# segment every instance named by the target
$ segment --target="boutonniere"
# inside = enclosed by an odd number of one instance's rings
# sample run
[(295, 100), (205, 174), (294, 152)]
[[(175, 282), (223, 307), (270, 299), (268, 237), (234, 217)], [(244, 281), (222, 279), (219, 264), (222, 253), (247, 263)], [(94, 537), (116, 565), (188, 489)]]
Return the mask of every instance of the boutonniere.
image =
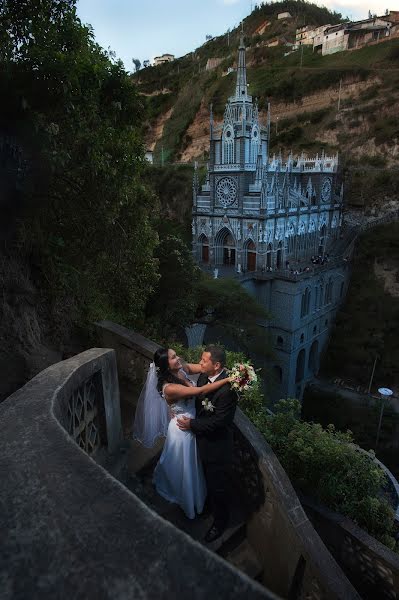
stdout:
[(205, 410), (213, 412), (214, 410), (214, 406), (211, 401), (207, 398), (206, 397), (203, 401), (202, 399), (202, 405), (203, 405)]

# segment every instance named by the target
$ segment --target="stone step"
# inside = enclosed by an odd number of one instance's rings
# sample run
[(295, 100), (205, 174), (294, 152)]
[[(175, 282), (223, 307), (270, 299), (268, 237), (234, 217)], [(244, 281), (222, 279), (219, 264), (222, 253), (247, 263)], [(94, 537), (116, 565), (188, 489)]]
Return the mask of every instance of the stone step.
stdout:
[[(204, 543), (205, 546), (214, 552), (227, 559), (226, 556), (230, 548), (234, 548), (245, 539), (246, 526), (244, 521), (240, 519), (236, 520), (232, 520), (231, 524), (218, 539), (211, 543)], [(209, 528), (212, 523), (212, 518), (209, 521)], [(206, 530), (204, 534), (205, 536)]]
[(254, 552), (247, 539), (244, 539), (239, 545), (228, 553), (224, 558), (234, 566), (251, 578), (260, 582), (262, 579), (262, 568)]

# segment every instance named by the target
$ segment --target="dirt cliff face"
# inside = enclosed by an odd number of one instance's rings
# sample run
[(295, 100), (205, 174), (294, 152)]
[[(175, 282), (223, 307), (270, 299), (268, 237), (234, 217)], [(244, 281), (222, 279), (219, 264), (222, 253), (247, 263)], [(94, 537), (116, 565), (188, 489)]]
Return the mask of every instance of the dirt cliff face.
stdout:
[(154, 151), (157, 141), (161, 139), (162, 137), (164, 126), (167, 121), (170, 117), (173, 111), (173, 107), (166, 112), (166, 113), (159, 116), (153, 123), (149, 125), (145, 138), (145, 143), (146, 149), (150, 151)]
[[(365, 112), (378, 110), (378, 116), (394, 117), (399, 97), (399, 93), (394, 94), (390, 106), (382, 106), (378, 109), (378, 94), (371, 103), (361, 99), (383, 84), (377, 76), (363, 81), (355, 81), (352, 77), (342, 82), (341, 87), (332, 88), (304, 96), (299, 103), (291, 102), (271, 101), (271, 142), (282, 129), (285, 121), (297, 121), (297, 125), (306, 129), (308, 117), (312, 121), (312, 115), (323, 110), (327, 115), (313, 133), (313, 140), (320, 143), (320, 152), (323, 147), (331, 147), (341, 154), (349, 154), (356, 159), (361, 159), (363, 154), (384, 157), (387, 166), (399, 166), (399, 144), (391, 141), (376, 143), (371, 130), (372, 120), (359, 116), (363, 108)], [(209, 148), (209, 107), (204, 99), (194, 119), (186, 131), (184, 147), (180, 152), (179, 162), (187, 163), (206, 159)], [(147, 148), (153, 149), (162, 136), (163, 128), (174, 110), (170, 109), (153, 123), (147, 135), (146, 142)], [(295, 140), (288, 145), (283, 140), (278, 142), (283, 151), (295, 150)], [(265, 109), (260, 109), (260, 121), (266, 123), (267, 114)], [(215, 124), (221, 123), (222, 119), (214, 119)], [(340, 110), (337, 109), (340, 101)]]

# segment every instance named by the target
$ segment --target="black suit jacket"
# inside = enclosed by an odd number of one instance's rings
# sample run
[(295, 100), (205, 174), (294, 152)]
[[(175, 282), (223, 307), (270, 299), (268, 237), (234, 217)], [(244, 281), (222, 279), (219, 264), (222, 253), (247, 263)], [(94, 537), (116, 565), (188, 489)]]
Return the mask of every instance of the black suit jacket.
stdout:
[[(233, 423), (237, 401), (237, 395), (235, 391), (231, 389), (230, 384), (226, 384), (214, 393), (207, 394), (196, 398), (196, 418), (191, 420), (191, 429), (196, 436), (200, 456), (203, 462), (224, 463), (233, 461)], [(206, 410), (202, 404), (204, 397), (211, 401), (214, 407), (213, 411)], [(197, 383), (199, 387), (206, 384), (208, 380), (207, 375), (201, 373)], [(226, 371), (222, 371), (217, 380), (228, 377)]]

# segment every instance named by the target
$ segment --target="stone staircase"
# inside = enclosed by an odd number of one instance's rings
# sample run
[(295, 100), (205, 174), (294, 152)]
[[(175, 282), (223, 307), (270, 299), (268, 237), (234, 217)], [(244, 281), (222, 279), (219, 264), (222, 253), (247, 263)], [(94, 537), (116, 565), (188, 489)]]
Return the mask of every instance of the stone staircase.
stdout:
[[(152, 483), (153, 472), (162, 451), (164, 440), (160, 439), (153, 448), (148, 449), (132, 439), (132, 427), (135, 409), (132, 399), (137, 398), (140, 386), (133, 387), (125, 381), (120, 385), (120, 391), (124, 440), (120, 448), (120, 453), (110, 459), (106, 469), (147, 505), (151, 509), (195, 540), (220, 556), (253, 579), (262, 583), (262, 569), (259, 562), (246, 537), (246, 530), (247, 512), (237, 500), (232, 506), (230, 525), (220, 538), (209, 544), (204, 543), (204, 536), (211, 526), (213, 521), (211, 514), (205, 509), (204, 513), (193, 520), (187, 518), (179, 506), (169, 502), (160, 496), (156, 491)], [(232, 496), (239, 498), (239, 490)]]
[[(187, 518), (182, 510), (176, 505), (167, 501), (158, 495), (152, 483), (153, 471), (159, 457), (159, 453), (135, 472), (130, 471), (127, 480), (123, 483), (149, 507), (195, 540), (220, 556), (251, 578), (262, 583), (262, 569), (246, 537), (246, 519), (241, 507), (233, 504), (230, 525), (220, 538), (209, 544), (204, 543), (204, 536), (212, 524), (213, 519), (209, 512), (205, 509), (204, 513), (193, 520)], [(136, 452), (138, 448), (133, 441)], [(135, 452), (137, 463), (139, 458)]]

